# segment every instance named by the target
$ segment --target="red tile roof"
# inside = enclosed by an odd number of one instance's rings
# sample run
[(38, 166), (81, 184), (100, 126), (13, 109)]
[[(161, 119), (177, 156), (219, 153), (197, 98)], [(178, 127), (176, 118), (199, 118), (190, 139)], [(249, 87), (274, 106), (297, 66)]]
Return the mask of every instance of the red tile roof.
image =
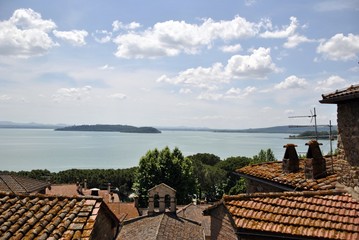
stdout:
[(36, 193), (40, 191), (44, 190), (52, 184), (46, 182), (26, 177), (14, 175), (4, 174), (0, 174), (0, 191), (8, 192), (21, 193), (27, 194), (32, 193)]
[(335, 92), (327, 94), (323, 94), (322, 97), (324, 99), (320, 100), (320, 103), (335, 103), (348, 100), (354, 99), (358, 99), (359, 97), (359, 84), (357, 85), (353, 85), (345, 89), (341, 90), (336, 90)]
[(200, 224), (190, 220), (176, 216), (176, 214), (170, 213), (164, 213), (151, 216), (144, 216), (126, 221), (124, 223), (117, 238), (119, 240), (127, 240), (125, 239), (134, 240), (144, 240), (159, 239), (163, 240), (166, 239), (170, 240), (174, 239), (189, 240), (194, 240), (199, 239), (204, 240), (205, 237), (203, 229)]
[(45, 239), (52, 238), (57, 239), (61, 237), (65, 239), (79, 238), (84, 239), (89, 239), (94, 228), (99, 211), (101, 209), (107, 212), (107, 217), (109, 213), (112, 219), (116, 222), (115, 218), (107, 208), (107, 206), (103, 203), (102, 198), (94, 197), (74, 197), (52, 196), (39, 194), (33, 195), (17, 195), (10, 193), (0, 192), (0, 236), (6, 239), (33, 239), (31, 238)]
[[(232, 196), (225, 196), (221, 202), (226, 208), (232, 217), (239, 234), (246, 234), (253, 233), (261, 235), (272, 236), (278, 235), (283, 236), (311, 238), (316, 237), (326, 239), (359, 239), (359, 203), (346, 193), (332, 190), (326, 190), (323, 191), (285, 192), (281, 193), (257, 193), (248, 195), (244, 194)], [(209, 211), (219, 205), (217, 204), (206, 211)]]
[(212, 205), (208, 204), (198, 204), (196, 205), (192, 203), (183, 207), (177, 211), (177, 216), (195, 221), (196, 222), (201, 223), (201, 225), (204, 229), (205, 234), (206, 236), (210, 236), (211, 235), (210, 222), (210, 217), (208, 216), (203, 215), (203, 211), (209, 207), (210, 206)]
[[(282, 161), (272, 162), (268, 162), (259, 164), (249, 165), (235, 171), (245, 177), (254, 177), (261, 180), (265, 180), (269, 183), (275, 183), (284, 187), (288, 187), (288, 190), (292, 189), (303, 190), (321, 190), (334, 189), (339, 177), (336, 173), (328, 174), (328, 176), (320, 179), (306, 179), (304, 173), (304, 159), (300, 159), (299, 164), (300, 170), (295, 173), (287, 173), (283, 172), (282, 167)], [(331, 159), (326, 157), (327, 167), (327, 172), (330, 173), (331, 171)]]

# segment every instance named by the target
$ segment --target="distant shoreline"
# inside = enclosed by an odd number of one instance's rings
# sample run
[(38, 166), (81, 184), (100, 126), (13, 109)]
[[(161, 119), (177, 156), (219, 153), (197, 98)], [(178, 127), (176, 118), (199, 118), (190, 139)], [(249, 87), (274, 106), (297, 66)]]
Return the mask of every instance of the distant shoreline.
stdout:
[(161, 133), (161, 131), (155, 128), (151, 127), (137, 127), (126, 125), (113, 125), (97, 124), (95, 125), (87, 125), (69, 126), (60, 128), (56, 128), (55, 131), (87, 131), (108, 132), (113, 132), (132, 133)]

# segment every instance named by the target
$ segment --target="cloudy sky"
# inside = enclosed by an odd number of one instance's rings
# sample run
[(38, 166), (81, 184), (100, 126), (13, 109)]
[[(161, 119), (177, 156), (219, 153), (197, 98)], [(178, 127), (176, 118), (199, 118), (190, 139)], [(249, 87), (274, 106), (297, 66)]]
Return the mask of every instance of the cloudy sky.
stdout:
[(359, 0), (300, 1), (234, 0), (215, 1), (211, 0), (182, 1), (162, 0), (145, 1), (135, 0), (130, 1), (114, 0), (103, 1), (85, 0), (54, 0), (50, 1), (28, 0), (0, 1), (0, 121), (79, 124), (107, 123), (112, 124), (128, 124), (138, 126), (184, 126), (238, 129), (296, 124), (309, 124), (309, 119), (295, 119), (287, 117), (297, 115), (310, 115), (310, 110), (316, 107), (319, 124), (336, 123), (336, 106), (319, 104), (320, 95), (359, 83)]

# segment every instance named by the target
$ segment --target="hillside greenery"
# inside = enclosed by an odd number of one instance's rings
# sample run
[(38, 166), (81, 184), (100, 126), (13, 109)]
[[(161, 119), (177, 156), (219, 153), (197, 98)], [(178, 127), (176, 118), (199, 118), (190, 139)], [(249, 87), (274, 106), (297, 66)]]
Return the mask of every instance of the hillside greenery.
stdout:
[(172, 151), (167, 147), (161, 150), (156, 149), (150, 150), (140, 159), (138, 167), (123, 169), (73, 169), (57, 172), (51, 172), (48, 170), (37, 170), (13, 172), (5, 171), (0, 171), (0, 173), (16, 174), (44, 181), (48, 181), (54, 184), (62, 184), (79, 183), (83, 185), (85, 180), (88, 188), (96, 187), (102, 189), (107, 189), (108, 183), (111, 183), (111, 187), (113, 191), (119, 194), (122, 200), (129, 201), (128, 197), (132, 192), (136, 192), (140, 198), (140, 204), (146, 207), (147, 199), (147, 190), (162, 182), (177, 190), (177, 200), (178, 204), (185, 204), (190, 202), (193, 198), (214, 201), (220, 199), (223, 194), (237, 194), (246, 192), (246, 181), (235, 174), (235, 170), (251, 164), (256, 164), (275, 160), (274, 155), (271, 149), (262, 150), (256, 155), (251, 158), (239, 156), (235, 157), (229, 157), (223, 160), (214, 154), (204, 153), (200, 153), (185, 157), (177, 147)]

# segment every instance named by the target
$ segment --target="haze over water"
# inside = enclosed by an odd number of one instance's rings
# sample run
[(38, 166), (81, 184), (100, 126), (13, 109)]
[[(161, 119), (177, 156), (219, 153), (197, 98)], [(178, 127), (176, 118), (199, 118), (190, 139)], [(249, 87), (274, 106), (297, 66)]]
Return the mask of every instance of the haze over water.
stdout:
[[(227, 133), (192, 131), (164, 131), (160, 134), (144, 134), (109, 132), (62, 132), (46, 129), (0, 129), (0, 170), (21, 171), (19, 170), (47, 169), (54, 172), (74, 168), (86, 169), (91, 168), (101, 168), (108, 169), (126, 168), (137, 166), (141, 157), (149, 150), (156, 148), (161, 149), (168, 145), (172, 150), (176, 146), (186, 156), (198, 153), (211, 153), (217, 155), (223, 160), (232, 156), (244, 156), (251, 157), (257, 154), (262, 149), (271, 148), (278, 160), (282, 159), (284, 152), (283, 144), (292, 143), (297, 144), (297, 152), (303, 154), (307, 151), (306, 140), (298, 139), (286, 139), (290, 134), (256, 133)], [(330, 144), (328, 140), (320, 140), (322, 152), (326, 155), (330, 150)], [(334, 150), (337, 144), (335, 140), (332, 144)]]

